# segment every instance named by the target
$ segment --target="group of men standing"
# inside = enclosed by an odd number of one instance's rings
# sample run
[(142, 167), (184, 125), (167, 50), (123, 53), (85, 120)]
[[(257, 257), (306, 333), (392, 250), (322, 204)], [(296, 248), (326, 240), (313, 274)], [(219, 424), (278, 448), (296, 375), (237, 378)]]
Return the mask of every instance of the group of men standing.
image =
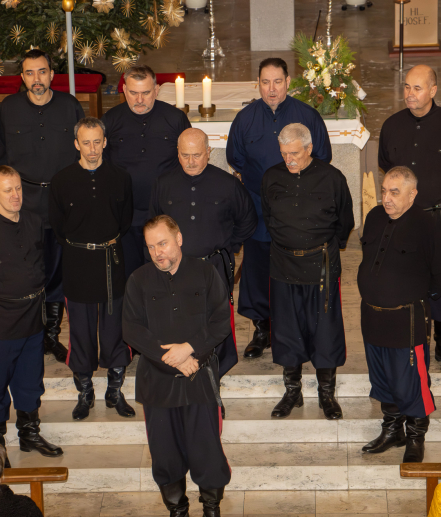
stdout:
[[(231, 474), (220, 440), (223, 407), (219, 392), (219, 379), (237, 363), (233, 312), (234, 254), (245, 244), (238, 312), (253, 321), (256, 331), (243, 356), (255, 360), (271, 345), (273, 361), (282, 366), (286, 392), (271, 414), (276, 418), (287, 417), (295, 407), (302, 406), (302, 364), (311, 361), (316, 370), (319, 403), (327, 419), (341, 419), (344, 413), (335, 397), (336, 370), (346, 362), (346, 350), (340, 292), (340, 249), (344, 249), (354, 224), (352, 201), (345, 176), (329, 163), (333, 154), (325, 125), (318, 112), (288, 95), (290, 79), (285, 61), (268, 57), (259, 66), (260, 99), (241, 110), (231, 126), (226, 157), (243, 181), (209, 164), (210, 149), (207, 135), (192, 127), (183, 112), (156, 99), (158, 89), (154, 72), (148, 66), (136, 66), (125, 72), (125, 102), (108, 111), (101, 120), (86, 117), (75, 97), (49, 89), (53, 75), (49, 56), (39, 49), (28, 52), (21, 65), (27, 91), (8, 97), (0, 106), (0, 234), (9, 247), (1, 246), (0, 351), (7, 359), (0, 366), (0, 441), (4, 441), (10, 405), (9, 385), (16, 409), (21, 449), (57, 457), (63, 451), (40, 436), (38, 410), (43, 392), (43, 346), (71, 368), (79, 397), (71, 416), (78, 421), (87, 417), (94, 404), (93, 373), (99, 366), (108, 370), (107, 406), (127, 418), (135, 414), (121, 390), (133, 350), (141, 354), (137, 369), (136, 398), (144, 407), (155, 481), (172, 516), (188, 516), (185, 476), (188, 471), (199, 486), (205, 517), (220, 516), (219, 504)], [(362, 323), (373, 396), (381, 401), (384, 418), (382, 434), (363, 449), (369, 452), (381, 452), (392, 446), (406, 445), (405, 461), (422, 461), (429, 414), (434, 408), (428, 372), (428, 291), (437, 297), (435, 288), (440, 260), (437, 235), (441, 193), (433, 167), (436, 143), (429, 138), (441, 112), (432, 100), (436, 92), (436, 75), (426, 67), (415, 67), (406, 80), (408, 109), (385, 122), (380, 143), (380, 164), (387, 173), (383, 186), (383, 206), (373, 210), (366, 222), (359, 282), (362, 299)], [(68, 351), (57, 341), (64, 307), (69, 317), (70, 335)], [(412, 168), (421, 182), (422, 206), (415, 205), (417, 180)], [(441, 330), (435, 325), (437, 342), (441, 343)], [(389, 280), (391, 267), (397, 278)]]

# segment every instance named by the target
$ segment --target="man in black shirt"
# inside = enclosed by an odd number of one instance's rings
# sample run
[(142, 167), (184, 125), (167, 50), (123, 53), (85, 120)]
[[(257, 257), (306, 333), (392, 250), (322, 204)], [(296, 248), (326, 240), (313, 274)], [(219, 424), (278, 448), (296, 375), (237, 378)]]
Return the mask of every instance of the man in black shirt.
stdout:
[[(17, 415), (16, 426), (18, 430), (20, 449), (26, 452), (36, 450), (45, 456), (59, 456), (63, 454), (62, 449), (47, 442), (39, 433), (40, 429), (39, 409), (44, 391), (43, 377), (44, 367), (43, 321), (45, 316), (43, 311), (45, 274), (44, 269), (43, 243), (44, 233), (42, 220), (39, 216), (26, 210), (22, 210), (22, 189), (20, 177), (16, 170), (3, 164), (0, 168), (0, 356), (0, 443), (5, 447), (6, 423), (9, 419), (11, 400), (8, 387), (12, 396)], [(6, 457), (6, 469), (11, 467)]]
[[(382, 206), (375, 207), (367, 216), (362, 239), (363, 256), (358, 275), (358, 286), (362, 297), (361, 312), (361, 324), (370, 378), (372, 386), (370, 396), (380, 401), (383, 414), (382, 432), (378, 437), (362, 448), (363, 452), (380, 453), (394, 446), (399, 447), (406, 445), (403, 462), (422, 462), (424, 457), (424, 442), (429, 423), (429, 414), (435, 410), (434, 400), (430, 390), (429, 361), (430, 327), (428, 293), (441, 288), (441, 228), (432, 217), (414, 202), (417, 193), (417, 178), (408, 167), (394, 167), (386, 174), (382, 186)], [(406, 435), (402, 427), (406, 421)]]
[(272, 239), (271, 248), (270, 274), (271, 278), (270, 295), (272, 346), (273, 360), (284, 367), (285, 394), (272, 413), (272, 417), (287, 417), (292, 409), (304, 405), (301, 390), (302, 364), (310, 360), (316, 369), (318, 384), (319, 404), (328, 419), (342, 419), (342, 411), (335, 398), (336, 368), (345, 364), (346, 352), (340, 295), (340, 282), (341, 266), (339, 249), (346, 247), (347, 240), (354, 225), (351, 196), (344, 175), (337, 169), (311, 156), (313, 145), (309, 129), (301, 124), (288, 124), (279, 135), (280, 150), (284, 161), (268, 169), (263, 178), (261, 192), (263, 216)]
[(24, 208), (37, 214), (43, 219), (45, 231), (44, 249), (46, 280), (46, 307), (47, 321), (45, 333), (45, 352), (53, 354), (58, 361), (66, 362), (67, 350), (58, 340), (64, 309), (64, 296), (62, 288), (61, 261), (62, 248), (58, 243), (49, 223), (48, 216), (48, 187), (55, 173), (74, 162), (78, 155), (73, 144), (73, 127), (84, 114), (82, 107), (76, 98), (66, 93), (51, 90), (50, 86), (54, 73), (51, 69), (51, 60), (48, 54), (38, 49), (33, 49), (25, 54), (22, 64), (22, 78), (28, 90), (8, 97), (0, 104), (0, 164), (6, 164), (15, 168), (22, 176), (24, 195)]
[(199, 486), (205, 517), (220, 517), (219, 505), (231, 476), (220, 438), (221, 422), (221, 405), (218, 368), (214, 350), (230, 333), (230, 311), (226, 287), (213, 265), (195, 258), (183, 256), (181, 249), (183, 238), (176, 221), (166, 215), (160, 215), (150, 220), (145, 226), (145, 235), (152, 262), (136, 270), (128, 280), (124, 299), (123, 322), (123, 338), (141, 353), (136, 376), (136, 400), (143, 404), (152, 463), (153, 478), (159, 486), (164, 502), (172, 517), (188, 517), (188, 499), (186, 495), (186, 475), (189, 469), (192, 480)]
[[(407, 108), (393, 115), (386, 120), (381, 130), (379, 146), (379, 165), (386, 172), (396, 166), (407, 166), (412, 170), (418, 179), (418, 195), (414, 203), (427, 211), (441, 223), (441, 146), (439, 136), (441, 132), (441, 109), (435, 104), (434, 99), (437, 92), (437, 76), (433, 69), (425, 65), (419, 65), (412, 68), (406, 75), (404, 90), (404, 98)], [(436, 342), (435, 359), (441, 362), (441, 302), (430, 299), (432, 317), (434, 321), (434, 337)]]
[[(116, 409), (121, 416), (128, 417), (134, 416), (135, 412), (126, 402), (121, 390), (124, 381), (126, 367), (131, 361), (130, 350), (122, 339), (122, 306), (125, 283), (124, 262), (120, 237), (129, 229), (132, 215), (131, 177), (118, 167), (102, 159), (103, 149), (106, 144), (104, 124), (96, 118), (89, 117), (79, 121), (75, 128), (75, 144), (81, 155), (80, 161), (61, 171), (53, 177), (50, 191), (49, 208), (50, 221), (56, 235), (63, 248), (63, 276), (70, 327), (69, 351), (67, 363), (73, 372), (75, 385), (79, 392), (78, 403), (73, 412), (73, 419), (81, 420), (87, 417), (95, 399), (92, 376), (99, 366), (108, 369), (108, 386), (105, 397), (107, 407)], [(100, 356), (98, 360), (97, 326), (99, 322)]]
[[(239, 251), (242, 242), (252, 235), (257, 223), (257, 217), (253, 202), (246, 189), (237, 178), (223, 170), (207, 163), (211, 154), (207, 135), (202, 130), (190, 128), (184, 131), (178, 139), (178, 156), (180, 164), (177, 168), (166, 172), (159, 177), (153, 185), (150, 203), (150, 214), (154, 216), (162, 214), (170, 215), (179, 225), (185, 237), (183, 245), (183, 253), (187, 256), (202, 258), (213, 263), (224, 281), (230, 294), (230, 303), (233, 307), (234, 267), (234, 253)], [(215, 349), (220, 363), (219, 367), (221, 378), (238, 362), (234, 331), (234, 314), (232, 309), (231, 326), (232, 332), (223, 343)]]
[(105, 125), (108, 144), (105, 151), (105, 158), (126, 170), (132, 177), (134, 208), (134, 214), (130, 229), (122, 240), (125, 262), (126, 277), (128, 278), (133, 271), (145, 263), (144, 248), (143, 226), (149, 218), (149, 204), (152, 184), (161, 173), (172, 169), (178, 165), (177, 150), (177, 141), (180, 133), (191, 125), (186, 115), (178, 109), (164, 102), (156, 100), (159, 90), (153, 70), (147, 66), (136, 66), (129, 69), (124, 75), (125, 79), (124, 91), (127, 101), (111, 109), (103, 115), (102, 120)]

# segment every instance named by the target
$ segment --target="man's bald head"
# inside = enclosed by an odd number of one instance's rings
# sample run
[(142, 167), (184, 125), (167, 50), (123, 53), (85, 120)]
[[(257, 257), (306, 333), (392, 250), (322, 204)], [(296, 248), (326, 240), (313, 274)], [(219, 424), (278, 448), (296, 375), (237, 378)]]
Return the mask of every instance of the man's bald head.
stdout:
[(420, 118), (427, 114), (430, 110), (432, 106), (432, 100), (435, 96), (437, 91), (437, 75), (433, 69), (426, 65), (417, 65), (410, 70), (406, 76), (404, 91), (404, 97), (407, 107), (409, 108), (413, 115)]
[(415, 77), (427, 83), (429, 87), (437, 86), (437, 74), (432, 68), (427, 65), (422, 64), (414, 66), (410, 69), (406, 76), (406, 82), (409, 77)]
[(206, 167), (210, 156), (209, 138), (202, 130), (194, 128), (189, 128), (182, 132), (178, 139), (178, 155), (179, 161), (185, 172), (192, 176), (200, 175)]

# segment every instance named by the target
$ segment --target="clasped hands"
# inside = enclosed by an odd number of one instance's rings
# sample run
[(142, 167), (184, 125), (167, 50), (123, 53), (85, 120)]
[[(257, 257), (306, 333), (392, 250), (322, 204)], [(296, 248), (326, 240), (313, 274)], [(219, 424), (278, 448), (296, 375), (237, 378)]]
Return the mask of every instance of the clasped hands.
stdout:
[(199, 361), (190, 355), (194, 352), (194, 350), (191, 345), (187, 342), (180, 344), (176, 343), (165, 345), (161, 345), (161, 348), (169, 350), (162, 357), (162, 361), (172, 367), (176, 368), (187, 377), (188, 377), (194, 373), (199, 369)]

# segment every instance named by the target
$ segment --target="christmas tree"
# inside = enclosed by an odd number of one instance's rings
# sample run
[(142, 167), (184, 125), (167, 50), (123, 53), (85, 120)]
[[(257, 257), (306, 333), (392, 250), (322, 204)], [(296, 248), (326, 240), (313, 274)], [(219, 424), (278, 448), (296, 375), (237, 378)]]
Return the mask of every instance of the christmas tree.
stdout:
[[(159, 48), (167, 42), (169, 27), (177, 26), (183, 21), (184, 11), (179, 0), (78, 0), (72, 13), (73, 41), (77, 66), (92, 66), (96, 57), (111, 58), (116, 70), (122, 72), (135, 63), (140, 53), (147, 49)], [(33, 48), (39, 48), (51, 54), (56, 72), (65, 72), (67, 67), (67, 42), (65, 14), (61, 0), (0, 0), (0, 74), (2, 61), (14, 59), (19, 61), (27, 51)]]

